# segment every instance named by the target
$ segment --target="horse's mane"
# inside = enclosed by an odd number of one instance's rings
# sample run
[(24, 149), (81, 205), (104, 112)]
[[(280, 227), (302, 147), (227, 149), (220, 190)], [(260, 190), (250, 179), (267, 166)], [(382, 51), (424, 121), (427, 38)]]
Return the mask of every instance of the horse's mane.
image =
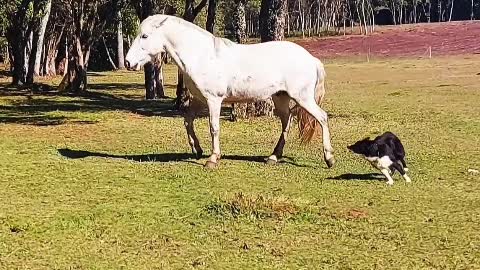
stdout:
[(212, 38), (214, 42), (215, 46), (219, 41), (228, 47), (229, 47), (235, 44), (234, 42), (228, 39), (214, 36), (213, 34), (200, 27), (195, 24), (178, 17), (170, 15), (158, 14), (159, 15), (154, 15), (149, 17), (148, 20), (153, 20), (157, 18), (167, 18), (169, 22), (173, 22), (172, 21), (176, 23), (197, 31), (204, 35)]
[(213, 36), (211, 33), (194, 24), (187, 21), (181, 18), (175, 16), (169, 15), (160, 14), (156, 14), (149, 17), (145, 20), (145, 22), (150, 21), (154, 21), (158, 19), (162, 19), (165, 18), (168, 23), (174, 22), (192, 29), (196, 30), (201, 33), (208, 36)]

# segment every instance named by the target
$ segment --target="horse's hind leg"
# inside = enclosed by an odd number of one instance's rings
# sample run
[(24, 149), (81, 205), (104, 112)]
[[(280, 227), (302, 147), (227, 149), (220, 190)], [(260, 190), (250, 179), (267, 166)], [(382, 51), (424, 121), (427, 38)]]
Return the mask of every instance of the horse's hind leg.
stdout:
[(300, 105), (303, 108), (317, 120), (321, 125), (322, 129), (324, 154), (324, 158), (326, 163), (329, 168), (334, 165), (335, 161), (333, 153), (333, 149), (331, 145), (330, 133), (328, 125), (328, 117), (326, 112), (317, 105), (313, 97), (308, 99), (301, 99), (295, 100), (299, 106)]
[(197, 111), (199, 109), (196, 103), (195, 104), (193, 100), (192, 101), (184, 116), (184, 123), (187, 133), (188, 141), (193, 153), (197, 159), (201, 158), (203, 154), (203, 151), (201, 147), (198, 139), (195, 133), (194, 128), (194, 122)]
[(289, 131), (291, 119), (291, 112), (289, 107), (290, 97), (285, 93), (279, 93), (272, 96), (273, 101), (275, 106), (275, 114), (280, 118), (282, 127), (282, 131), (279, 139), (275, 147), (271, 156), (267, 160), (267, 164), (275, 164), (283, 155), (283, 151)]

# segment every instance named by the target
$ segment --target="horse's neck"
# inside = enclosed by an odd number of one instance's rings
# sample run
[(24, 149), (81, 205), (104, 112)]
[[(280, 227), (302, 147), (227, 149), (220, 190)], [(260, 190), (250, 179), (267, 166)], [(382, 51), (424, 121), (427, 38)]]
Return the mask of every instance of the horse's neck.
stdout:
[(183, 73), (188, 74), (190, 70), (195, 68), (198, 63), (198, 58), (206, 55), (212, 52), (211, 48), (213, 44), (213, 35), (206, 34), (199, 30), (184, 24), (176, 23), (176, 25), (170, 27), (167, 40), (170, 41), (166, 45), (166, 50)]

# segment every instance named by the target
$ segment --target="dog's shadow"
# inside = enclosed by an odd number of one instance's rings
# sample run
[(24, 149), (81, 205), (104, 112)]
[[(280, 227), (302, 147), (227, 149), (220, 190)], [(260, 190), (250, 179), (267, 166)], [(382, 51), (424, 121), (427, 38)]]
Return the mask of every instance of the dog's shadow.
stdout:
[(386, 180), (384, 175), (376, 173), (359, 174), (345, 173), (347, 174), (342, 174), (334, 177), (330, 177), (326, 179), (333, 180), (344, 180), (363, 181), (373, 180), (380, 181), (384, 181)]

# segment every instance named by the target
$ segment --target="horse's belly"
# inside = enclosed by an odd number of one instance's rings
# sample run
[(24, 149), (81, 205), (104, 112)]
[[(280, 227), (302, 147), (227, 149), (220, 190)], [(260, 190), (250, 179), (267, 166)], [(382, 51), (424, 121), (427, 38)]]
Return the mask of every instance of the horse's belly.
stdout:
[(228, 87), (226, 99), (225, 100), (230, 102), (249, 102), (261, 100), (264, 100), (270, 97), (274, 94), (279, 91), (285, 90), (285, 86), (284, 83), (272, 80), (273, 81), (264, 81), (263, 79), (257, 80), (249, 76), (247, 78), (233, 81), (229, 87)]

